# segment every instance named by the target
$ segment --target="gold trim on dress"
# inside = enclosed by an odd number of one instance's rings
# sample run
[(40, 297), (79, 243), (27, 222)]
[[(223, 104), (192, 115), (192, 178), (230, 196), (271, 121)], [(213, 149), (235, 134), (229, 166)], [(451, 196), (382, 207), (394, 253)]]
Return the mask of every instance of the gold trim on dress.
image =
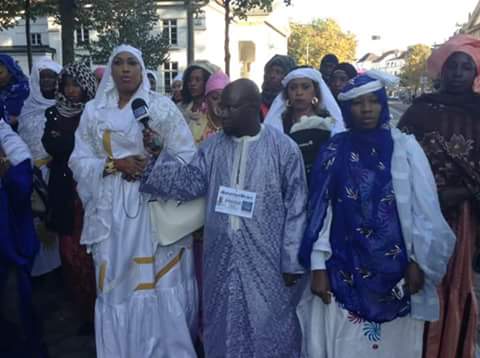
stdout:
[(39, 169), (43, 166), (48, 164), (51, 160), (51, 157), (47, 157), (47, 158), (35, 160), (34, 163), (35, 166)]
[(103, 262), (100, 267), (99, 274), (99, 282), (98, 286), (101, 293), (102, 292), (104, 288), (104, 284), (106, 273), (107, 263), (105, 262)]
[(180, 261), (185, 251), (185, 248), (182, 248), (178, 254), (169, 262), (155, 275), (155, 279), (153, 283), (140, 283), (135, 289), (135, 291), (144, 290), (154, 289), (159, 280), (174, 268)]
[(111, 131), (107, 129), (103, 132), (103, 146), (109, 158), (113, 158), (113, 154), (111, 138)]
[(154, 262), (154, 257), (152, 256), (148, 257), (136, 257), (134, 258), (134, 262), (138, 264), (153, 264)]

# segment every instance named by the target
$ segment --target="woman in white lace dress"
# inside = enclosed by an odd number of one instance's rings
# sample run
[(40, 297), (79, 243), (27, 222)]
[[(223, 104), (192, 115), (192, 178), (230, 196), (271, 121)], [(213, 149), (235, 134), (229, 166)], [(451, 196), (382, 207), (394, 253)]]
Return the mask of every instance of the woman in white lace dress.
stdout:
[(119, 358), (196, 357), (192, 341), (194, 334), (197, 303), (197, 290), (195, 280), (191, 237), (187, 237), (168, 247), (160, 247), (152, 235), (147, 195), (139, 193), (139, 178), (144, 169), (146, 153), (143, 143), (143, 125), (134, 118), (131, 102), (140, 97), (149, 107), (150, 127), (159, 134), (164, 148), (187, 161), (193, 156), (195, 149), (192, 136), (183, 117), (171, 100), (151, 91), (140, 51), (130, 46), (123, 45), (114, 50), (94, 100), (87, 103), (76, 132), (75, 147), (69, 161), (85, 211), (84, 225), (81, 241), (92, 253), (96, 272), (97, 296), (95, 311), (95, 325), (97, 354), (99, 358)]

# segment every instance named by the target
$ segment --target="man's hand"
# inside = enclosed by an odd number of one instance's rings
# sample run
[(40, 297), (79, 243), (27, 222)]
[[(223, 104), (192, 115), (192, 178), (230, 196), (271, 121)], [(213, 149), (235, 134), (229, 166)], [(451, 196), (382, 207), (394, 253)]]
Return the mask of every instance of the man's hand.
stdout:
[(144, 129), (143, 132), (143, 140), (144, 146), (148, 153), (156, 158), (160, 153), (162, 149), (162, 148), (158, 146), (155, 142), (159, 135), (157, 132), (151, 129)]
[(285, 286), (289, 287), (295, 285), (298, 280), (301, 276), (300, 274), (284, 273), (283, 272), (283, 277), (285, 285)]
[(125, 176), (130, 181), (135, 179), (140, 178), (144, 171), (147, 164), (147, 160), (140, 156), (130, 156), (125, 158), (119, 159), (114, 159), (114, 164), (115, 168)]
[(326, 270), (313, 270), (311, 277), (311, 290), (313, 294), (321, 298), (324, 304), (331, 304), (331, 289), (329, 280), (328, 275)]
[(417, 263), (412, 261), (408, 264), (405, 275), (405, 279), (408, 290), (411, 295), (418, 293), (422, 289), (424, 285), (424, 273), (420, 267)]

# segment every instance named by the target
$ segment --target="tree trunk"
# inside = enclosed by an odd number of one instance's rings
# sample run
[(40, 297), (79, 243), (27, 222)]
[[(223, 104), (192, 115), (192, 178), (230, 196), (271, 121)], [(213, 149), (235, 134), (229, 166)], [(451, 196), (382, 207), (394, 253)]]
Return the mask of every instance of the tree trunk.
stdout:
[(74, 41), (74, 28), (75, 24), (74, 17), (75, 7), (74, 0), (59, 0), (59, 6), (61, 29), (62, 55), (62, 59), (63, 65), (75, 62)]
[(30, 18), (31, 14), (30, 13), (30, 0), (26, 0), (25, 3), (25, 31), (26, 39), (27, 53), (27, 57), (28, 67), (29, 73), (31, 73), (32, 65), (32, 50), (31, 39)]
[(225, 72), (229, 77), (230, 75), (230, 56), (231, 58), (229, 45), (230, 41), (230, 36), (229, 32), (231, 19), (230, 14), (230, 0), (224, 0), (225, 14), (225, 41), (224, 45), (225, 59)]

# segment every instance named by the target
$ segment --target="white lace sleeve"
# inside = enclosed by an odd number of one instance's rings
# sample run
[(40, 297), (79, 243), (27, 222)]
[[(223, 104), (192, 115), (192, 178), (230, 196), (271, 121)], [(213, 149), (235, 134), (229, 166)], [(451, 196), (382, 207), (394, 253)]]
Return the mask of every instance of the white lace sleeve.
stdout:
[(165, 149), (173, 156), (182, 158), (186, 162), (190, 162), (196, 152), (196, 148), (194, 142), (191, 132), (182, 114), (175, 104), (168, 98), (155, 94), (153, 95), (150, 107), (150, 112), (152, 120), (151, 127), (157, 131), (160, 135)]
[(93, 112), (93, 106), (87, 105), (82, 115), (79, 126), (75, 134), (75, 146), (69, 161), (69, 166), (72, 171), (77, 184), (77, 189), (85, 210), (85, 218), (81, 241), (82, 244), (90, 244), (102, 241), (109, 237), (111, 225), (112, 195), (112, 188), (109, 177), (104, 178), (103, 174), (106, 158), (98, 153), (95, 149), (95, 144), (96, 140), (95, 136)]

